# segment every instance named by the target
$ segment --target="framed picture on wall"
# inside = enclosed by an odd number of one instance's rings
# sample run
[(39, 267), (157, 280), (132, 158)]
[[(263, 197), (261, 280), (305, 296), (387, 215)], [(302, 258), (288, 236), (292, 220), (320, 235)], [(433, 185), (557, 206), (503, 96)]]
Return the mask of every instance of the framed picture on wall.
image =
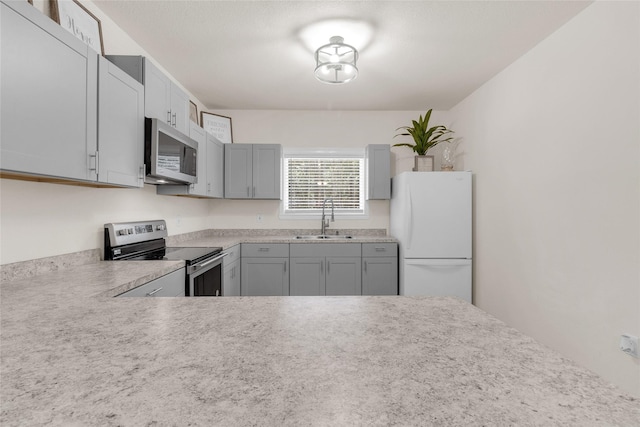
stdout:
[(224, 143), (232, 143), (232, 127), (231, 118), (207, 112), (201, 112), (201, 126), (209, 133)]
[(190, 101), (190, 109), (189, 116), (190, 120), (197, 124), (199, 124), (198, 122), (197, 105), (192, 101)]
[(76, 0), (50, 0), (51, 14), (51, 18), (71, 33), (104, 57), (104, 49), (101, 25), (100, 20)]

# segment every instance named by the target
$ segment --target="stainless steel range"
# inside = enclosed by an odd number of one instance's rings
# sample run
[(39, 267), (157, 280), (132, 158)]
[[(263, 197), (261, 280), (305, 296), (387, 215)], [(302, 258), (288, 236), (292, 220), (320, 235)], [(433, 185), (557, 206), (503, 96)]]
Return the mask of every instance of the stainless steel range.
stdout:
[(220, 247), (167, 247), (165, 238), (168, 236), (166, 224), (164, 220), (143, 221), (122, 223), (110, 223), (104, 225), (104, 259), (116, 261), (165, 260), (185, 260), (186, 267), (185, 296), (222, 296), (223, 282), (222, 262), (225, 254)]

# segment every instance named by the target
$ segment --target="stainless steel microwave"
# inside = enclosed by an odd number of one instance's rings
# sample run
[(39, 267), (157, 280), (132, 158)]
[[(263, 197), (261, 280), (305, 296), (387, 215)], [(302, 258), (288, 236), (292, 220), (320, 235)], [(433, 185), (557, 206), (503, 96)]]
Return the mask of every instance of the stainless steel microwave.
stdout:
[(152, 184), (190, 184), (197, 182), (197, 165), (198, 143), (169, 125), (155, 118), (145, 118), (145, 165), (146, 173), (145, 182)]

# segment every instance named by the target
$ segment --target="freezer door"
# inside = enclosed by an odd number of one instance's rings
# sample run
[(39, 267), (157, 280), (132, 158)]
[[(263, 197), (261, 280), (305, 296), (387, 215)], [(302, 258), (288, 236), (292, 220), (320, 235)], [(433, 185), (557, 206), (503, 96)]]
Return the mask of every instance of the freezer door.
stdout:
[(461, 259), (405, 259), (402, 265), (400, 281), (400, 295), (411, 296), (456, 296), (471, 303), (472, 295), (472, 261)]

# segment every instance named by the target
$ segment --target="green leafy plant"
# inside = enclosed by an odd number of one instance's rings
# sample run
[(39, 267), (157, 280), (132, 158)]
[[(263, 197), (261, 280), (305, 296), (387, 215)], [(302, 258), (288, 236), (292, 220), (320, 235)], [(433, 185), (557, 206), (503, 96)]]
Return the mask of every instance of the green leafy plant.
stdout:
[(406, 133), (395, 134), (394, 138), (398, 136), (412, 136), (415, 144), (403, 143), (394, 144), (394, 146), (406, 146), (411, 148), (419, 155), (425, 155), (428, 150), (433, 147), (442, 142), (449, 142), (454, 138), (448, 135), (454, 132), (441, 125), (429, 127), (429, 122), (432, 111), (430, 108), (423, 118), (421, 114), (418, 120), (412, 120), (412, 127), (404, 126), (397, 128), (396, 131), (403, 129)]

